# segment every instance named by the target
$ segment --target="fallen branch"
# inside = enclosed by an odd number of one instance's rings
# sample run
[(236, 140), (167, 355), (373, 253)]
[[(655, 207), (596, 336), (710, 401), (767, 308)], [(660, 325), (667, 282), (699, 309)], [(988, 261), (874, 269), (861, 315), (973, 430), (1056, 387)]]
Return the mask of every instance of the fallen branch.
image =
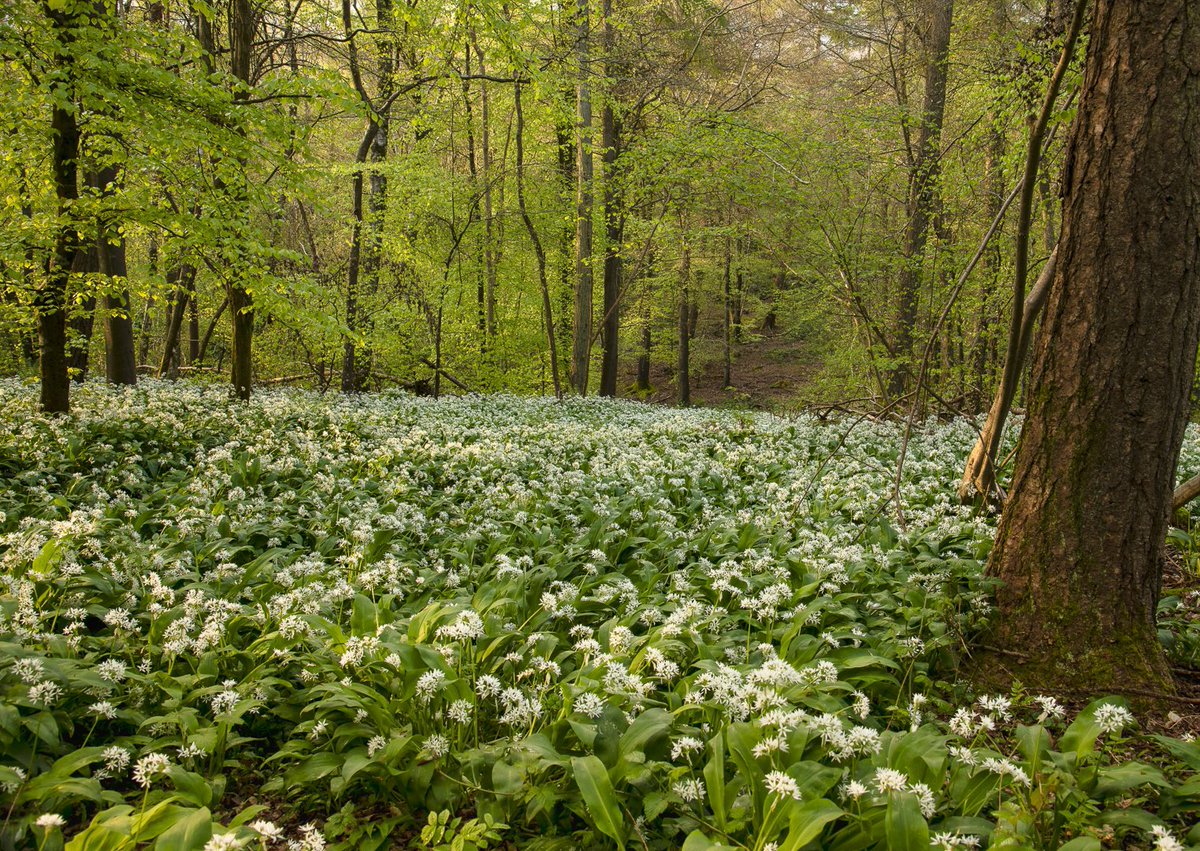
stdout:
[(1179, 485), (1174, 491), (1172, 499), (1172, 512), (1177, 511), (1186, 505), (1200, 495), (1200, 473)]
[(310, 373), (304, 373), (293, 375), (260, 380), (257, 383), (261, 386), (273, 386), (285, 384), (306, 379), (310, 377)]
[(424, 365), (439, 373), (453, 384), (465, 392), (472, 392), (469, 387), (446, 371), (444, 368), (438, 366), (427, 358), (422, 357), (418, 360)]

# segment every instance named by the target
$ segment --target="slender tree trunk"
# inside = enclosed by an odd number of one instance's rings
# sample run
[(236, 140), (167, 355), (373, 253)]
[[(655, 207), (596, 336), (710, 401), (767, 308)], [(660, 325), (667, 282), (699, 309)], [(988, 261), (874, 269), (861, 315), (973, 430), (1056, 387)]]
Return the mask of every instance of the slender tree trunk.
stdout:
[[(391, 101), (394, 90), (395, 46), (391, 33), (394, 24), (392, 0), (376, 0), (376, 27), (379, 34), (378, 58), (375, 70), (379, 79), (378, 110), (369, 96), (364, 82), (352, 17), (351, 0), (342, 0), (342, 16), (349, 52), (349, 68), (355, 89), (368, 113), (367, 126), (355, 154), (355, 168), (352, 178), (352, 229), (345, 301), (345, 320), (348, 333), (343, 343), (340, 387), (343, 393), (361, 392), (367, 385), (371, 358), (370, 349), (362, 343), (370, 336), (371, 322), (362, 307), (362, 295), (373, 295), (379, 290), (379, 278), (382, 265), (382, 234), (387, 204), (387, 181), (383, 166), (387, 159), (389, 138)], [(364, 205), (364, 192), (368, 181), (364, 174), (369, 171), (369, 194)]]
[(637, 364), (637, 390), (641, 393), (646, 393), (651, 389), (650, 380), (651, 356), (652, 342), (650, 325), (648, 319), (642, 328), (641, 341), (641, 350)]
[(930, 224), (937, 205), (937, 186), (940, 169), (940, 142), (946, 99), (948, 57), (953, 13), (953, 0), (928, 0), (926, 51), (925, 95), (914, 160), (909, 182), (909, 219), (905, 235), (904, 260), (899, 273), (899, 313), (894, 351), (899, 360), (890, 377), (890, 393), (895, 399), (903, 394), (909, 381), (913, 339), (917, 318), (921, 273)]
[(603, 0), (603, 40), (605, 60), (605, 71), (609, 86), (602, 111), (602, 138), (604, 174), (604, 200), (605, 250), (603, 274), (603, 311), (600, 395), (612, 397), (617, 396), (617, 375), (619, 363), (620, 298), (622, 282), (622, 265), (623, 215), (621, 209), (617, 163), (620, 152), (620, 126), (613, 109), (614, 94), (611, 89), (616, 76), (613, 57), (615, 42), (615, 33), (612, 21), (612, 0)]
[(1058, 92), (1074, 51), (1074, 46), (1081, 29), (1087, 2), (1079, 0), (1057, 67), (1052, 76), (1040, 111), (1032, 124), (1023, 173), (1017, 223), (1012, 316), (1000, 385), (980, 438), (969, 457), (959, 488), (959, 497), (964, 501), (992, 499), (998, 493), (996, 463), (1006, 419), (1016, 394), (1037, 314), (1044, 300), (1026, 299), (1025, 291), (1029, 257), (1029, 228), (1044, 135), (1054, 107)]
[(723, 378), (723, 389), (732, 387), (731, 369), (732, 365), (733, 319), (732, 266), (732, 255), (731, 238), (727, 236), (725, 240), (723, 271), (723, 321), (724, 325)]
[[(472, 46), (469, 39), (464, 48), (465, 63), (462, 82), (462, 92), (465, 115), (465, 127), (467, 142), (467, 156), (471, 190), (471, 198), (469, 208), (469, 222), (474, 223), (481, 219), (480, 205), (482, 200), (474, 127), (474, 120), (470, 86)], [(488, 346), (486, 295), (487, 289), (486, 262), (479, 265), (476, 275), (476, 321), (480, 354), (486, 354)], [(489, 251), (485, 241), (480, 247), (484, 255)]]
[(562, 386), (559, 371), (557, 345), (554, 327), (554, 315), (548, 279), (546, 254), (532, 220), (527, 210), (524, 191), (524, 126), (521, 83), (517, 81), (514, 85), (516, 152), (516, 175), (518, 206), (520, 214), (535, 250), (542, 298), (543, 322), (546, 330), (553, 386), (556, 398), (562, 398)]
[(206, 331), (202, 337), (198, 353), (197, 363), (202, 364), (205, 358), (209, 344), (218, 322), (221, 317), (229, 305), (229, 297), (226, 295), (210, 322)]
[[(377, 99), (380, 104), (376, 132), (370, 146), (369, 190), (362, 262), (362, 290), (369, 297), (373, 297), (379, 292), (383, 255), (383, 238), (388, 198), (388, 183), (385, 169), (391, 141), (391, 101), (394, 93), (395, 59), (394, 17), (392, 0), (376, 0), (376, 27), (380, 34), (378, 38), (376, 72), (379, 81)], [(370, 372), (372, 353), (368, 347), (355, 382), (360, 387), (364, 387)], [(360, 314), (360, 323), (368, 340), (373, 331), (373, 321), (370, 314)]]
[(199, 323), (199, 310), (197, 294), (195, 290), (195, 278), (193, 277), (191, 290), (188, 301), (188, 347), (187, 362), (189, 366), (195, 365), (199, 357), (200, 334)]
[[(33, 241), (29, 240), (26, 245), (22, 267), (22, 277), (27, 288), (32, 291), (36, 288), (35, 277), (36, 273), (35, 252)], [(39, 357), (36, 335), (21, 331), (20, 338), (22, 356), (26, 366), (31, 368), (37, 364)], [(22, 167), (19, 178), (19, 189), (21, 200), (21, 213), (31, 224), (34, 217), (34, 207), (30, 196), (26, 170)], [(15, 302), (17, 298), (16, 293), (9, 293), (8, 297)]]
[(616, 163), (620, 148), (620, 128), (615, 118), (611, 104), (606, 104), (602, 114), (603, 160), (606, 171), (604, 195), (604, 217), (606, 232), (603, 278), (603, 310), (601, 378), (600, 395), (613, 397), (617, 395), (617, 375), (619, 362), (620, 299), (622, 284), (623, 264), (621, 245), (623, 238), (623, 217), (617, 184)]
[(1161, 576), (1161, 556), (1177, 457), (1186, 424), (1200, 328), (1200, 91), (1194, 57), (1200, 56), (1200, 22), (1187, 0), (1097, 0), (1080, 103), (1068, 153), (1058, 267), (1036, 343), (1029, 404), (1011, 489), (988, 568), (1001, 581), (992, 644), (1028, 655), (1026, 664), (1004, 660), (1030, 688), (1107, 692), (1169, 688), (1170, 679), (1154, 623)]
[(690, 260), (690, 247), (685, 244), (682, 254), (680, 273), (680, 292), (678, 310), (678, 338), (677, 387), (677, 400), (680, 407), (689, 407), (691, 403), (690, 384), (690, 354), (689, 350), (690, 338)]
[[(488, 339), (496, 336), (496, 293), (498, 277), (498, 259), (500, 241), (494, 213), (493, 180), (493, 169), (490, 127), (490, 101), (487, 80), (483, 78), (480, 82), (481, 157), (480, 161), (482, 182), (483, 217), (485, 231), (483, 255), (485, 278), (485, 324)], [(479, 74), (486, 77), (485, 54), (479, 46), (473, 30), (471, 37), (476, 56)]]
[[(137, 380), (130, 296), (127, 284), (126, 240), (115, 223), (102, 218), (98, 225), (97, 259), (100, 273), (110, 279), (110, 287), (103, 300), (106, 361), (105, 365), (107, 382), (120, 385), (135, 385)], [(121, 176), (116, 166), (107, 166), (97, 173), (97, 187), (103, 195), (112, 194), (117, 189)]]
[(572, 386), (579, 395), (586, 395), (588, 389), (592, 332), (593, 295), (594, 281), (592, 260), (593, 160), (592, 114), (590, 72), (590, 24), (588, 0), (578, 0), (576, 53), (578, 66), (578, 82), (576, 92), (577, 125), (576, 154), (577, 159), (576, 178), (575, 286), (572, 359)]
[[(556, 303), (557, 310), (556, 329), (559, 349), (564, 359), (569, 358), (574, 337), (573, 329), (574, 277), (574, 247), (575, 227), (574, 216), (562, 218), (563, 223), (558, 235), (558, 285)], [(555, 124), (557, 162), (563, 200), (573, 205), (576, 188), (576, 152), (574, 123), (565, 119), (559, 119)], [(563, 88), (559, 93), (563, 101), (563, 114), (575, 109), (575, 94), (573, 90)], [(569, 361), (564, 364), (568, 377), (571, 370)]]
[(744, 254), (742, 240), (737, 241), (739, 261), (735, 279), (735, 291), (733, 305), (733, 335), (735, 342), (739, 343), (743, 342), (743, 305), (744, 283), (744, 271), (741, 264), (741, 258)]
[(356, 167), (352, 179), (352, 231), (348, 262), (347, 288), (345, 302), (345, 320), (349, 334), (344, 341), (341, 376), (341, 389), (343, 393), (354, 393), (360, 391), (359, 377), (360, 373), (357, 362), (357, 343), (353, 335), (359, 328), (359, 292), (364, 230), (364, 179), (363, 170), (374, 136), (378, 129), (375, 121), (371, 119), (356, 154)]
[(76, 314), (69, 322), (74, 339), (69, 342), (68, 366), (74, 382), (79, 383), (86, 381), (90, 360), (91, 342), (94, 326), (96, 299), (91, 293), (95, 280), (86, 280), (99, 272), (99, 260), (95, 233), (85, 239), (81, 237), (81, 242), (72, 263), (72, 275), (78, 279), (87, 276), (84, 286), (85, 297), (81, 301)]
[[(971, 336), (971, 358), (973, 370), (973, 386), (970, 394), (975, 408), (982, 406), (986, 387), (990, 386), (992, 370), (989, 366), (989, 329), (995, 325), (995, 309), (992, 296), (998, 289), (1002, 262), (999, 240), (993, 240), (983, 258), (978, 310)], [(987, 220), (994, 221), (1001, 208), (1004, 194), (1002, 161), (1005, 148), (1005, 138), (997, 114), (993, 113), (989, 118), (988, 147), (984, 165)]]
[(169, 314), (163, 353), (158, 372), (159, 378), (177, 378), (180, 362), (180, 338), (188, 303), (194, 290), (195, 268), (188, 263), (175, 268), (168, 276), (168, 282), (174, 283), (173, 297)]

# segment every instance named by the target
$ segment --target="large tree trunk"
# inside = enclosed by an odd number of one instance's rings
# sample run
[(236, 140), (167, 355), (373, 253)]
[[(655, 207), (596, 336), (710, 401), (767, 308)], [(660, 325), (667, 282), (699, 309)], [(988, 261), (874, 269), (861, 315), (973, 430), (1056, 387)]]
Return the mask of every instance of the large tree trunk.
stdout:
[(573, 338), (571, 372), (572, 386), (578, 395), (586, 395), (588, 389), (591, 345), (594, 277), (592, 264), (593, 154), (592, 112), (590, 86), (590, 26), (587, 0), (578, 0), (576, 49), (579, 79), (576, 92), (577, 124), (576, 152), (577, 156), (576, 178), (575, 291), (573, 319)]
[[(116, 292), (107, 294), (104, 298), (105, 315), (106, 377), (109, 383), (132, 386), (136, 384), (137, 378), (132, 317), (130, 311), (130, 298), (128, 289), (123, 287)], [(123, 279), (128, 275), (124, 238), (119, 238), (114, 242), (100, 247), (101, 272), (112, 279)]]
[(34, 303), (38, 324), (40, 355), (40, 404), (43, 412), (53, 414), (69, 412), (69, 390), (67, 355), (67, 289), (72, 265), (79, 241), (77, 224), (71, 220), (73, 203), (78, 199), (78, 162), (80, 137), (74, 107), (74, 71), (71, 61), (74, 23), (65, 13), (54, 11), (47, 3), (46, 12), (54, 27), (61, 49), (58, 54), (63, 73), (51, 109), (52, 168), (59, 215), (53, 249), (45, 281), (35, 294)]
[[(232, 276), (227, 287), (232, 321), (231, 379), (236, 397), (244, 401), (250, 399), (252, 378), (253, 303), (251, 295), (236, 278), (240, 270), (231, 270)], [(231, 72), (236, 79), (248, 84), (250, 80), (251, 49), (255, 25), (254, 14), (249, 0), (232, 0), (230, 7)], [(242, 203), (246, 202), (245, 179), (244, 163), (238, 178), (239, 184), (238, 190)], [(248, 96), (243, 88), (235, 94), (235, 101), (245, 100)]]
[(988, 570), (1002, 580), (992, 643), (1029, 658), (1013, 668), (1027, 686), (1039, 689), (1109, 691), (1164, 688), (1170, 680), (1154, 624), (1161, 574), (1160, 560), (1178, 451), (1182, 441), (1200, 331), (1200, 94), (1193, 57), (1200, 56), (1200, 20), (1189, 8), (1191, 0), (1098, 0), (1080, 103), (1067, 160), (1062, 234), (1057, 272), (1036, 343), (1029, 405), (1010, 499), (1003, 516)]
[(913, 339), (917, 316), (921, 273), (930, 224), (937, 205), (937, 183), (940, 170), (940, 142), (946, 99), (948, 58), (954, 0), (928, 0), (925, 43), (926, 65), (924, 103), (909, 183), (908, 222), (905, 235), (904, 260), (899, 273), (899, 314), (894, 352), (900, 360), (893, 370), (890, 382), (891, 395), (897, 398), (904, 393), (909, 378)]
[[(115, 222), (102, 219), (99, 225), (99, 238), (97, 248), (99, 272), (110, 279), (111, 283), (103, 301), (106, 362), (106, 377), (109, 383), (123, 385), (135, 385), (137, 380), (130, 296), (127, 281), (126, 239)], [(116, 166), (108, 166), (98, 171), (97, 185), (102, 194), (110, 194), (116, 191), (120, 175)]]

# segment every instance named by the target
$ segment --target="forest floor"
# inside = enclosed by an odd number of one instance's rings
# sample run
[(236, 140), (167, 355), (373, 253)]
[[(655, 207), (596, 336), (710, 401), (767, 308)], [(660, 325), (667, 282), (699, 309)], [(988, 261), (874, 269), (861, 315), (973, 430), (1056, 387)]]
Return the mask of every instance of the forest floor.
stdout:
[[(271, 388), (234, 407), (224, 386), (148, 380), (127, 391), (92, 381), (74, 389), (71, 418), (36, 417), (33, 385), (0, 381), (0, 718), (0, 848), (59, 847), (125, 847), (160, 838), (157, 848), (245, 847), (281, 830), (294, 848), (444, 847), (468, 835), (514, 850), (701, 849), (996, 846), (1086, 849), (1200, 846), (1200, 756), (1194, 703), (1135, 716), (1119, 697), (979, 693), (957, 673), (993, 611), (984, 567), (996, 516), (960, 505), (951, 487), (975, 433), (965, 420), (921, 422), (907, 437), (911, 461), (894, 480), (904, 429), (894, 422), (660, 407), (617, 400), (468, 395), (435, 401), (405, 394), (347, 396)], [(1158, 625), (1186, 695), (1200, 659), (1200, 542), (1193, 529), (1177, 538)], [(739, 361), (752, 386), (771, 389), (772, 349), (800, 375), (805, 344), (771, 338)], [(1180, 473), (1200, 471), (1200, 429), (1188, 431)], [(906, 509), (905, 531), (880, 513), (880, 494), (894, 492)]]

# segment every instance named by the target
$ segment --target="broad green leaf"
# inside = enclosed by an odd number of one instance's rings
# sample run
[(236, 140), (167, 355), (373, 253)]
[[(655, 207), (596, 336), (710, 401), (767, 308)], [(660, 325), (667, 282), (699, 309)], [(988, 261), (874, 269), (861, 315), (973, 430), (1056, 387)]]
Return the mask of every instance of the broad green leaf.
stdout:
[(1102, 845), (1100, 841), (1094, 837), (1088, 836), (1083, 836), (1071, 840), (1064, 844), (1059, 846), (1059, 851), (1100, 851)]
[(723, 831), (727, 830), (727, 810), (725, 788), (725, 750), (723, 733), (719, 732), (710, 739), (708, 744), (711, 755), (703, 770), (706, 792), (717, 828)]
[(1135, 761), (1116, 766), (1101, 769), (1093, 794), (1098, 798), (1105, 798), (1138, 786), (1153, 785), (1163, 788), (1171, 788), (1160, 769)]
[(1126, 702), (1116, 697), (1104, 697), (1091, 702), (1066, 729), (1058, 745), (1062, 751), (1076, 754), (1077, 758), (1092, 752), (1096, 740), (1102, 731), (1096, 719), (1096, 710), (1107, 703), (1124, 707)]
[(682, 851), (734, 851), (735, 847), (719, 843), (711, 839), (700, 830), (694, 830), (688, 835), (683, 844)]
[(912, 793), (904, 792), (889, 793), (884, 823), (886, 840), (889, 851), (929, 851), (929, 834), (928, 825), (920, 810), (918, 799)]
[(572, 770), (586, 807), (599, 831), (617, 842), (618, 846), (624, 847), (625, 839), (624, 820), (605, 766), (596, 756), (589, 756), (572, 758)]
[(793, 801), (790, 809), (788, 831), (778, 851), (796, 851), (819, 836), (827, 824), (835, 820), (843, 814), (843, 810), (832, 802), (824, 798), (801, 802)]
[(186, 814), (160, 835), (154, 847), (155, 851), (200, 851), (212, 836), (212, 821), (211, 814), (207, 808), (201, 808)]
[(513, 796), (519, 793), (524, 784), (524, 776), (519, 768), (503, 760), (499, 760), (494, 763), (492, 771), (492, 781), (495, 792), (500, 795)]

